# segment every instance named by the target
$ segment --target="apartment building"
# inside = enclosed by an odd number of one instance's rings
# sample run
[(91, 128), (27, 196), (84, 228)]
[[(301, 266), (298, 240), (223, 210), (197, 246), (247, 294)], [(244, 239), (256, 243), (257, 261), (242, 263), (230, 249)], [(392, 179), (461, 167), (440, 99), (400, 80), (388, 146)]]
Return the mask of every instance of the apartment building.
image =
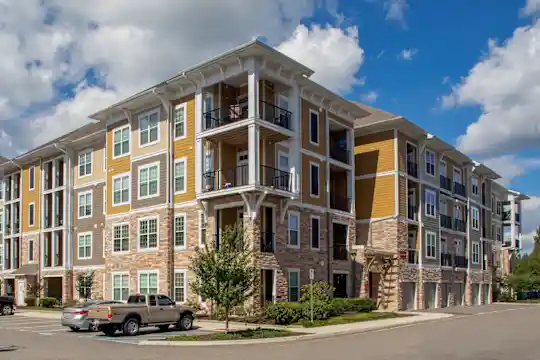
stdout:
[[(439, 307), (471, 305), (491, 302), (494, 262), (501, 249), (515, 248), (517, 243), (503, 242), (502, 234), (509, 228), (513, 239), (518, 239), (519, 226), (520, 201), (527, 198), (505, 188), (495, 181), (501, 177), (487, 167), (473, 160), (453, 147), (403, 117), (358, 104), (371, 114), (355, 127), (356, 192), (357, 240), (355, 247), (365, 254), (363, 262), (368, 265), (364, 274), (365, 288), (369, 295), (377, 297), (384, 308), (421, 309)], [(504, 226), (503, 215), (513, 222)]]

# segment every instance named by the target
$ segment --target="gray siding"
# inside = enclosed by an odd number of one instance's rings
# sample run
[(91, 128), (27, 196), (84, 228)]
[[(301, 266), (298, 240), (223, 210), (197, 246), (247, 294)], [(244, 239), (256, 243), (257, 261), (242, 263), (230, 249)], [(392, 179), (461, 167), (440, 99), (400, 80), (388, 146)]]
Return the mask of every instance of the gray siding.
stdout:
[[(440, 264), (440, 250), (439, 227), (439, 195), (438, 191), (434, 188), (428, 186), (422, 185), (421, 197), (423, 206), (422, 207), (422, 221), (424, 226), (423, 241), (423, 263), (430, 264)], [(430, 231), (436, 233), (436, 259), (426, 258), (425, 243), (426, 245), (426, 231)], [(426, 207), (425, 204), (426, 194), (426, 190), (431, 190), (435, 192), (436, 196), (436, 217), (434, 218), (427, 216), (425, 211)]]
[[(131, 206), (132, 209), (137, 209), (164, 204), (166, 203), (167, 193), (167, 158), (167, 154), (162, 154), (132, 163), (132, 183)], [(139, 167), (155, 162), (159, 162), (159, 183), (158, 196), (145, 199), (139, 199), (139, 185), (138, 181), (139, 177)]]
[[(105, 224), (105, 218), (103, 206), (103, 194), (105, 183), (89, 186), (82, 188), (76, 189), (74, 196), (74, 228), (75, 232), (73, 261), (75, 266), (100, 265), (104, 264), (103, 251), (103, 231)], [(92, 231), (92, 259), (78, 260), (78, 234)], [(92, 190), (92, 216), (88, 218), (79, 219), (78, 213), (79, 193), (85, 192), (91, 190)]]
[(426, 172), (425, 149), (424, 151), (419, 157), (419, 175), (425, 182), (429, 183), (438, 187), (439, 185), (439, 158), (440, 160), (439, 154), (438, 154), (431, 149), (426, 148), (426, 149), (434, 152), (435, 154), (435, 176), (428, 175)]

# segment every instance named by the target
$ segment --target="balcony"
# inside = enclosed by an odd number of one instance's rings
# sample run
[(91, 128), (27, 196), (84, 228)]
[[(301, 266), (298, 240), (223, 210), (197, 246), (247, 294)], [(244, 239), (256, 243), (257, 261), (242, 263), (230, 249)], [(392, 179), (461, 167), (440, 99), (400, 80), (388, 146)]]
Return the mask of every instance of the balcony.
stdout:
[(462, 184), (457, 182), (454, 182), (453, 185), (453, 193), (462, 197), (466, 197), (466, 189), (465, 185)]
[(409, 203), (407, 212), (408, 218), (408, 219), (417, 221), (417, 216), (418, 210), (416, 206), (412, 205), (410, 205)]
[(449, 178), (442, 175), (440, 175), (440, 186), (442, 190), (445, 190), (449, 192), (452, 192), (452, 180)]
[(440, 256), (441, 266), (448, 267), (452, 267), (453, 265), (452, 258), (452, 254), (450, 253), (441, 253)]
[(487, 238), (487, 231), (485, 226), (482, 226), (482, 230), (481, 235), (483, 238)]
[(521, 214), (517, 213), (515, 215), (515, 221), (519, 223), (520, 221), (520, 215)]
[(331, 194), (330, 199), (330, 207), (333, 209), (342, 211), (346, 212), (350, 212), (351, 206), (351, 199), (343, 196), (340, 196), (334, 193), (335, 194)]
[(249, 184), (248, 177), (249, 177), (248, 170), (248, 165), (242, 165), (234, 168), (207, 172), (203, 174), (203, 192), (207, 192), (233, 188), (243, 186)]
[[(511, 219), (511, 212), (509, 209), (508, 211), (504, 211), (502, 214), (502, 220), (505, 221), (510, 221)], [(516, 215), (518, 215), (517, 213)]]
[(466, 222), (460, 219), (455, 219), (454, 222), (454, 230), (465, 233), (466, 231)]
[(452, 226), (452, 217), (444, 214), (440, 214), (440, 226), (444, 228), (452, 230), (450, 229), (454, 228)]
[(520, 249), (520, 241), (521, 240), (517, 239), (515, 241), (515, 247), (518, 249)]
[(416, 178), (418, 178), (418, 164), (412, 161), (408, 160), (407, 163), (407, 174)]
[(454, 255), (454, 263), (456, 267), (461, 268), (467, 268), (468, 266), (468, 260), (465, 256), (459, 255)]
[(346, 149), (346, 145), (337, 143), (333, 143), (335, 144), (330, 144), (330, 157), (333, 159), (349, 165), (350, 165), (350, 157), (351, 151)]
[(347, 247), (345, 244), (334, 244), (333, 249), (333, 259), (336, 260), (347, 260), (347, 256), (348, 252)]
[(291, 173), (267, 166), (263, 165), (261, 167), (261, 185), (285, 191), (291, 191), (292, 187), (292, 177)]
[(505, 240), (503, 243), (503, 247), (511, 247), (512, 245), (512, 244), (511, 240)]
[(418, 251), (414, 249), (409, 249), (408, 252), (407, 259), (409, 264), (417, 264), (419, 263), (418, 258)]
[(274, 240), (275, 234), (270, 232), (264, 232), (262, 233), (261, 234), (261, 240), (260, 238), (261, 244), (261, 252), (266, 253), (274, 253), (275, 251), (274, 244)]

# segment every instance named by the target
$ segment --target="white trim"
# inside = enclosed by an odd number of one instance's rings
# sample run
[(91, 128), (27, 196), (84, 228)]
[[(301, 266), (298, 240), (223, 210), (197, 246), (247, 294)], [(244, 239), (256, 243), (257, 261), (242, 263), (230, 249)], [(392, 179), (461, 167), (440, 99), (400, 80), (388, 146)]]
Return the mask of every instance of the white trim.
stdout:
[(327, 158), (323, 155), (318, 154), (310, 150), (304, 148), (300, 148), (300, 152), (305, 155), (313, 157), (321, 161), (325, 161), (326, 159)]
[[(126, 299), (115, 299), (114, 296), (114, 277), (116, 276), (120, 276), (120, 284), (122, 284), (122, 278), (123, 276), (127, 276), (127, 288), (128, 298), (131, 291), (131, 280), (130, 275), (128, 271), (114, 271), (116, 272), (111, 272), (111, 298), (112, 300), (121, 301), (127, 301), (127, 297)], [(123, 287), (120, 287), (120, 294), (122, 294)]]
[[(138, 120), (138, 132), (139, 142), (138, 144), (139, 148), (143, 148), (159, 143), (160, 141), (161, 113), (159, 105), (157, 108), (154, 108), (142, 113), (137, 116)], [(141, 134), (142, 132), (141, 123), (141, 119), (148, 116), (148, 122), (149, 126), (147, 130), (148, 132), (148, 138), (149, 142), (145, 144), (142, 144), (142, 138)], [(156, 113), (157, 122), (156, 127), (157, 125), (157, 139), (153, 141), (150, 141), (150, 133), (151, 129), (150, 122), (150, 116)]]
[(131, 214), (147, 213), (150, 212), (158, 210), (165, 209), (169, 208), (169, 206), (165, 203), (163, 203), (158, 205), (141, 208), (129, 210), (126, 211), (121, 213), (111, 215), (107, 215), (105, 219), (110, 220), (121, 218), (125, 218)]
[[(435, 151), (432, 150), (426, 147), (424, 151), (424, 174), (429, 176), (430, 177), (435, 178), (436, 172), (437, 174), (436, 161), (437, 157)], [(434, 174), (432, 174), (428, 172), (427, 161), (427, 156), (428, 152), (432, 154), (433, 154), (433, 166)]]
[[(399, 187), (399, 183), (400, 179), (399, 176), (395, 176), (395, 180), (394, 197), (396, 199), (394, 202), (394, 212), (396, 216), (399, 216), (400, 204)], [(395, 171), (399, 171), (399, 151), (398, 146), (399, 148), (398, 139), (398, 131), (395, 127), (394, 130), (394, 165)], [(407, 205), (407, 198), (407, 196), (405, 201)], [(407, 206), (406, 207), (406, 208), (408, 212)]]
[[(35, 165), (34, 165), (29, 168), (29, 191), (34, 191), (35, 189), (36, 176), (35, 175)], [(33, 186), (34, 187), (30, 187), (31, 182)]]
[[(321, 179), (320, 164), (315, 162), (309, 161), (309, 167), (310, 165), (309, 172), (309, 179), (310, 197), (313, 198), (320, 198), (321, 194)], [(318, 187), (318, 194), (313, 194), (313, 186), (312, 188), (313, 183), (312, 172), (312, 168), (314, 165), (317, 169), (318, 181), (317, 179)]]
[(73, 186), (73, 189), (76, 190), (87, 187), (96, 186), (107, 182), (106, 181), (105, 179), (99, 179), (94, 181), (93, 181), (82, 184), (77, 185)]
[(73, 270), (79, 271), (90, 270), (103, 270), (105, 269), (105, 265), (84, 265), (80, 266), (73, 266)]
[[(178, 104), (174, 106), (173, 111), (172, 117), (173, 129), (173, 140), (175, 141), (187, 138), (187, 127), (188, 123), (187, 118), (187, 102), (183, 102), (185, 103)], [(175, 117), (176, 111), (181, 108), (185, 109), (184, 110), (184, 135), (178, 136), (176, 136), (176, 119)]]
[(221, 204), (216, 204), (214, 207), (215, 210), (219, 210), (224, 209), (239, 207), (244, 207), (245, 203), (242, 201), (237, 201), (233, 202), (229, 202)]
[(437, 196), (436, 191), (426, 188), (424, 188), (424, 202), (423, 200), (424, 205), (428, 205), (428, 193), (430, 193), (434, 198), (434, 202), (433, 206), (434, 214), (429, 214), (428, 212), (428, 208), (429, 207), (425, 206), (425, 215), (430, 218), (437, 218), (437, 213), (438, 207), (437, 200), (438, 200)]
[[(290, 248), (298, 249), (300, 248), (301, 240), (301, 233), (300, 229), (301, 223), (300, 213), (296, 211), (293, 211), (289, 210), (287, 214), (287, 247)], [(298, 235), (297, 238), (298, 244), (296, 245), (292, 245), (290, 241), (290, 230), (289, 223), (290, 217), (291, 215), (297, 217), (298, 221), (297, 223), (298, 227), (297, 231)]]
[[(320, 113), (317, 111), (310, 108), (309, 110), (308, 127), (309, 131), (309, 135), (308, 139), (310, 144), (318, 147), (320, 144)], [(311, 118), (312, 114), (316, 114), (317, 118), (317, 141), (313, 142), (311, 138), (312, 130), (312, 123)]]
[[(187, 213), (178, 213), (174, 215), (173, 232), (173, 245), (175, 250), (183, 250), (187, 249), (187, 239), (188, 241), (187, 234), (187, 227), (188, 223), (187, 218)], [(183, 231), (184, 237), (184, 245), (180, 246), (176, 245), (176, 235), (177, 231), (176, 226), (176, 219), (179, 218), (183, 218), (184, 220), (184, 227)]]
[[(126, 172), (116, 175), (111, 178), (112, 186), (111, 199), (111, 203), (112, 207), (127, 205), (131, 203), (131, 190), (132, 186), (131, 181), (131, 173), (129, 172)], [(128, 194), (128, 200), (123, 202), (117, 203), (115, 205), (114, 198), (115, 193), (114, 184), (115, 180), (125, 178), (123, 177), (128, 177), (128, 188), (127, 186)], [(123, 188), (119, 189), (122, 193)]]
[[(148, 199), (160, 196), (160, 162), (156, 161), (151, 163), (138, 166), (137, 170), (138, 172), (137, 186), (138, 188), (137, 190), (138, 200)], [(141, 170), (147, 170), (148, 174), (147, 187), (148, 191), (148, 195), (141, 196)], [(150, 194), (150, 182), (151, 184), (150, 175), (150, 169), (157, 166), (157, 177), (155, 181), (157, 182), (156, 187), (156, 194)]]
[[(288, 285), (287, 292), (287, 297), (288, 301), (291, 301), (290, 296), (290, 291), (291, 287), (290, 282), (290, 275), (293, 273), (297, 274), (297, 278), (298, 282), (297, 286), (298, 290), (298, 300), (294, 302), (296, 302), (300, 301), (301, 295), (301, 278), (300, 269), (298, 268), (287, 268), (287, 287)], [(274, 277), (275, 275), (275, 270), (274, 272)]]
[[(174, 270), (173, 277), (173, 286), (172, 293), (173, 291), (172, 298), (174, 302), (182, 304), (188, 301), (188, 289), (189, 285), (187, 276), (188, 272), (186, 269), (175, 268)], [(180, 301), (176, 300), (176, 291), (175, 291), (177, 287), (176, 284), (176, 274), (183, 274), (184, 280), (184, 301)]]
[[(480, 211), (478, 207), (474, 206), (470, 206), (471, 212), (470, 216), (471, 220), (471, 229), (479, 231), (480, 229)], [(476, 212), (473, 210), (476, 210), (477, 218), (478, 225), (475, 227), (475, 221), (473, 214)]]
[[(471, 187), (470, 192), (471, 190), (471, 195), (478, 196), (480, 196), (480, 186), (479, 177), (475, 175), (471, 175)], [(474, 189), (475, 183), (474, 185), (474, 181), (476, 181), (476, 186), (477, 192), (475, 193), (473, 189)]]
[[(320, 250), (321, 236), (321, 221), (320, 216), (316, 215), (310, 214), (310, 249), (313, 250)], [(317, 247), (313, 247), (313, 219), (317, 219), (318, 225), (318, 237), (317, 241), (318, 245)]]
[[(35, 225), (36, 211), (35, 202), (30, 202), (28, 205), (28, 226), (30, 227), (34, 227)], [(30, 209), (31, 205), (33, 209), (32, 213), (32, 217), (30, 217)], [(0, 256), (3, 256), (3, 254), (0, 254)], [(3, 225), (2, 228), (3, 230)], [(31, 223), (30, 221), (31, 219)]]
[[(437, 257), (437, 236), (436, 232), (427, 230), (425, 232), (426, 237), (425, 246), (426, 255), (425, 253), (426, 260), (427, 259), (436, 259)], [(433, 236), (433, 239), (434, 243), (432, 244), (434, 249), (434, 256), (429, 256), (427, 251), (430, 245), (428, 239), (429, 241), (430, 236)]]
[[(471, 241), (471, 263), (476, 265), (480, 264), (480, 252), (481, 254), (480, 242), (478, 241)], [(477, 252), (478, 258), (476, 262), (474, 259), (474, 251), (476, 245), (478, 248), (478, 254)]]
[[(94, 165), (93, 153), (94, 153), (92, 148), (88, 148), (77, 152), (77, 178), (80, 179), (90, 176), (93, 174), (93, 163)], [(82, 175), (81, 177), (80, 173), (80, 169), (81, 165), (80, 158), (81, 155), (87, 155), (85, 154), (90, 153), (90, 173)], [(87, 165), (87, 163), (84, 164)]]
[[(159, 248), (159, 242), (160, 238), (159, 233), (159, 216), (155, 215), (157, 216), (150, 216), (137, 219), (137, 251), (140, 252), (148, 252), (157, 251)], [(146, 221), (150, 222), (149, 221), (151, 220), (156, 220), (156, 246), (154, 247), (150, 247), (149, 242), (150, 239), (149, 234), (150, 236), (149, 226), (147, 226), (148, 232), (146, 235), (148, 236), (148, 247), (146, 248), (141, 248), (140, 246), (141, 234), (141, 222)]]
[[(174, 160), (173, 173), (173, 186), (174, 194), (176, 195), (181, 194), (185, 194), (187, 191), (187, 185), (188, 187), (187, 178), (187, 157), (182, 157)], [(182, 191), (177, 191), (176, 188), (176, 165), (179, 163), (184, 163), (184, 173), (183, 175), (184, 179), (183, 184), (184, 182), (184, 190)]]
[[(128, 124), (112, 129), (112, 136), (113, 140), (112, 147), (112, 160), (116, 159), (131, 155), (132, 138), (131, 140), (131, 125), (129, 122)], [(115, 133), (119, 131), (120, 131), (121, 134), (122, 132), (127, 127), (129, 136), (127, 142), (128, 140), (128, 152), (119, 155), (115, 155), (114, 151), (115, 149)]]
[(280, 150), (276, 147), (277, 152), (276, 155), (276, 163), (274, 164), (276, 168), (281, 170), (280, 167), (280, 159), (281, 157), (285, 157), (288, 159), (287, 163), (289, 164), (289, 168), (285, 171), (290, 172), (291, 166), (290, 158), (289, 153), (282, 150)]
[(179, 208), (184, 208), (192, 206), (197, 206), (198, 204), (196, 200), (191, 200), (193, 201), (188, 201), (176, 203), (174, 204), (174, 208), (178, 209)]
[[(391, 171), (386, 171), (378, 173), (374, 173), (361, 175), (357, 175), (355, 176), (355, 180), (373, 179), (373, 178), (387, 176), (396, 176), (401, 175), (405, 176), (405, 174), (401, 174), (400, 172), (393, 170), (389, 170)], [(409, 177), (413, 179), (415, 178)]]
[[(78, 260), (87, 260), (92, 259), (93, 245), (93, 234), (92, 230), (87, 232), (82, 232), (77, 234), (77, 256)], [(87, 236), (90, 235), (90, 256), (81, 256), (81, 251), (80, 253), (81, 246), (80, 240), (81, 242), (81, 237), (85, 237)]]
[(148, 275), (148, 290), (150, 289), (149, 284), (150, 286), (150, 282), (149, 280), (151, 275), (155, 274), (156, 276), (156, 292), (149, 292), (144, 294), (151, 294), (149, 293), (155, 294), (159, 294), (159, 270), (157, 269), (151, 269), (145, 270), (147, 269), (143, 270), (138, 270), (137, 273), (137, 291), (138, 293), (142, 293), (140, 286), (140, 276), (143, 275)]
[(201, 247), (205, 246), (207, 238), (204, 239), (204, 242), (202, 238), (202, 234), (203, 226), (206, 232), (206, 235), (208, 235), (208, 223), (205, 219), (204, 213), (201, 209), (197, 212), (198, 220), (198, 241), (199, 247)]
[[(77, 218), (80, 219), (91, 218), (93, 215), (93, 190), (91, 189), (89, 190), (83, 191), (78, 193), (77, 196)], [(81, 197), (84, 196), (85, 198), (85, 203), (84, 201), (85, 208), (87, 204), (86, 201), (86, 195), (90, 194), (90, 215), (85, 215), (81, 216), (80, 210), (81, 204)]]
[[(117, 223), (113, 223), (111, 227), (112, 231), (111, 236), (111, 254), (114, 255), (125, 254), (130, 252), (131, 248), (130, 224), (129, 222), (128, 222), (121, 222)], [(115, 228), (119, 227), (123, 227), (121, 226), (127, 226), (128, 228), (128, 234), (127, 238), (128, 242), (128, 250), (124, 250), (116, 251), (114, 250), (115, 234)], [(120, 249), (122, 246), (122, 237), (120, 237)]]
[(167, 154), (167, 149), (163, 149), (154, 152), (143, 154), (131, 157), (131, 163), (132, 163), (151, 158), (161, 155)]

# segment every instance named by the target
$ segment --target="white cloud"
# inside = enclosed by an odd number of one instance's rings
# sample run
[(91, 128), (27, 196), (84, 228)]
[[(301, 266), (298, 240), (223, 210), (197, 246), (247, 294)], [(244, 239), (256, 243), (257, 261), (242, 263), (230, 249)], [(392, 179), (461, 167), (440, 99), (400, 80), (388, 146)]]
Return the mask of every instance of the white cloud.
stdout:
[(535, 234), (535, 231), (538, 226), (540, 226), (540, 197), (536, 196), (530, 196), (532, 197), (528, 200), (523, 201), (522, 206), (522, 234), (523, 248), (532, 248), (532, 239)]
[(497, 156), (509, 152), (532, 147), (536, 148), (540, 139), (540, 92), (540, 21), (536, 21), (533, 25), (516, 29), (512, 37), (500, 45), (491, 39), (488, 43), (489, 51), (453, 89), (452, 93), (442, 99), (443, 107), (463, 105), (479, 105), (483, 112), (478, 119), (467, 127), (466, 133), (459, 137), (457, 143), (459, 149), (467, 153), (489, 156)]
[(386, 16), (386, 20), (393, 20), (401, 22), (404, 26), (405, 22), (405, 14), (408, 8), (407, 0), (389, 0), (384, 3), (385, 10), (387, 11)]
[(503, 178), (498, 180), (501, 183), (506, 186), (510, 184), (514, 178), (518, 177), (529, 171), (540, 168), (540, 159), (532, 158), (518, 158), (517, 156), (508, 154), (497, 157), (485, 159), (481, 162), (498, 173)]
[(399, 58), (403, 60), (408, 60), (406, 61), (412, 60), (413, 56), (414, 56), (418, 53), (418, 49), (414, 48), (406, 48), (408, 49), (403, 49), (400, 53), (398, 57)]
[(527, 0), (526, 3), (525, 7), (522, 9), (522, 13), (525, 15), (531, 15), (540, 11), (540, 0)]
[(359, 80), (355, 76), (364, 60), (364, 50), (359, 46), (358, 30), (355, 26), (344, 30), (331, 27), (321, 27), (316, 25), (309, 29), (301, 24), (296, 29), (292, 37), (280, 45), (278, 49), (289, 56), (313, 69), (315, 73), (313, 79), (334, 91), (341, 92), (349, 91), (353, 85), (359, 84)]
[(385, 53), (385, 50), (381, 50), (376, 57), (376, 59), (379, 59), (383, 57)]
[(442, 80), (442, 85), (444, 85), (448, 84), (450, 80), (449, 76), (444, 76)]
[(524, 253), (528, 253), (532, 252), (534, 245), (534, 236), (536, 235), (536, 231), (532, 231), (524, 234), (522, 234), (521, 243), (522, 252)]
[(361, 95), (361, 100), (365, 102), (372, 103), (376, 101), (378, 97), (378, 95), (375, 91), (371, 91)]

